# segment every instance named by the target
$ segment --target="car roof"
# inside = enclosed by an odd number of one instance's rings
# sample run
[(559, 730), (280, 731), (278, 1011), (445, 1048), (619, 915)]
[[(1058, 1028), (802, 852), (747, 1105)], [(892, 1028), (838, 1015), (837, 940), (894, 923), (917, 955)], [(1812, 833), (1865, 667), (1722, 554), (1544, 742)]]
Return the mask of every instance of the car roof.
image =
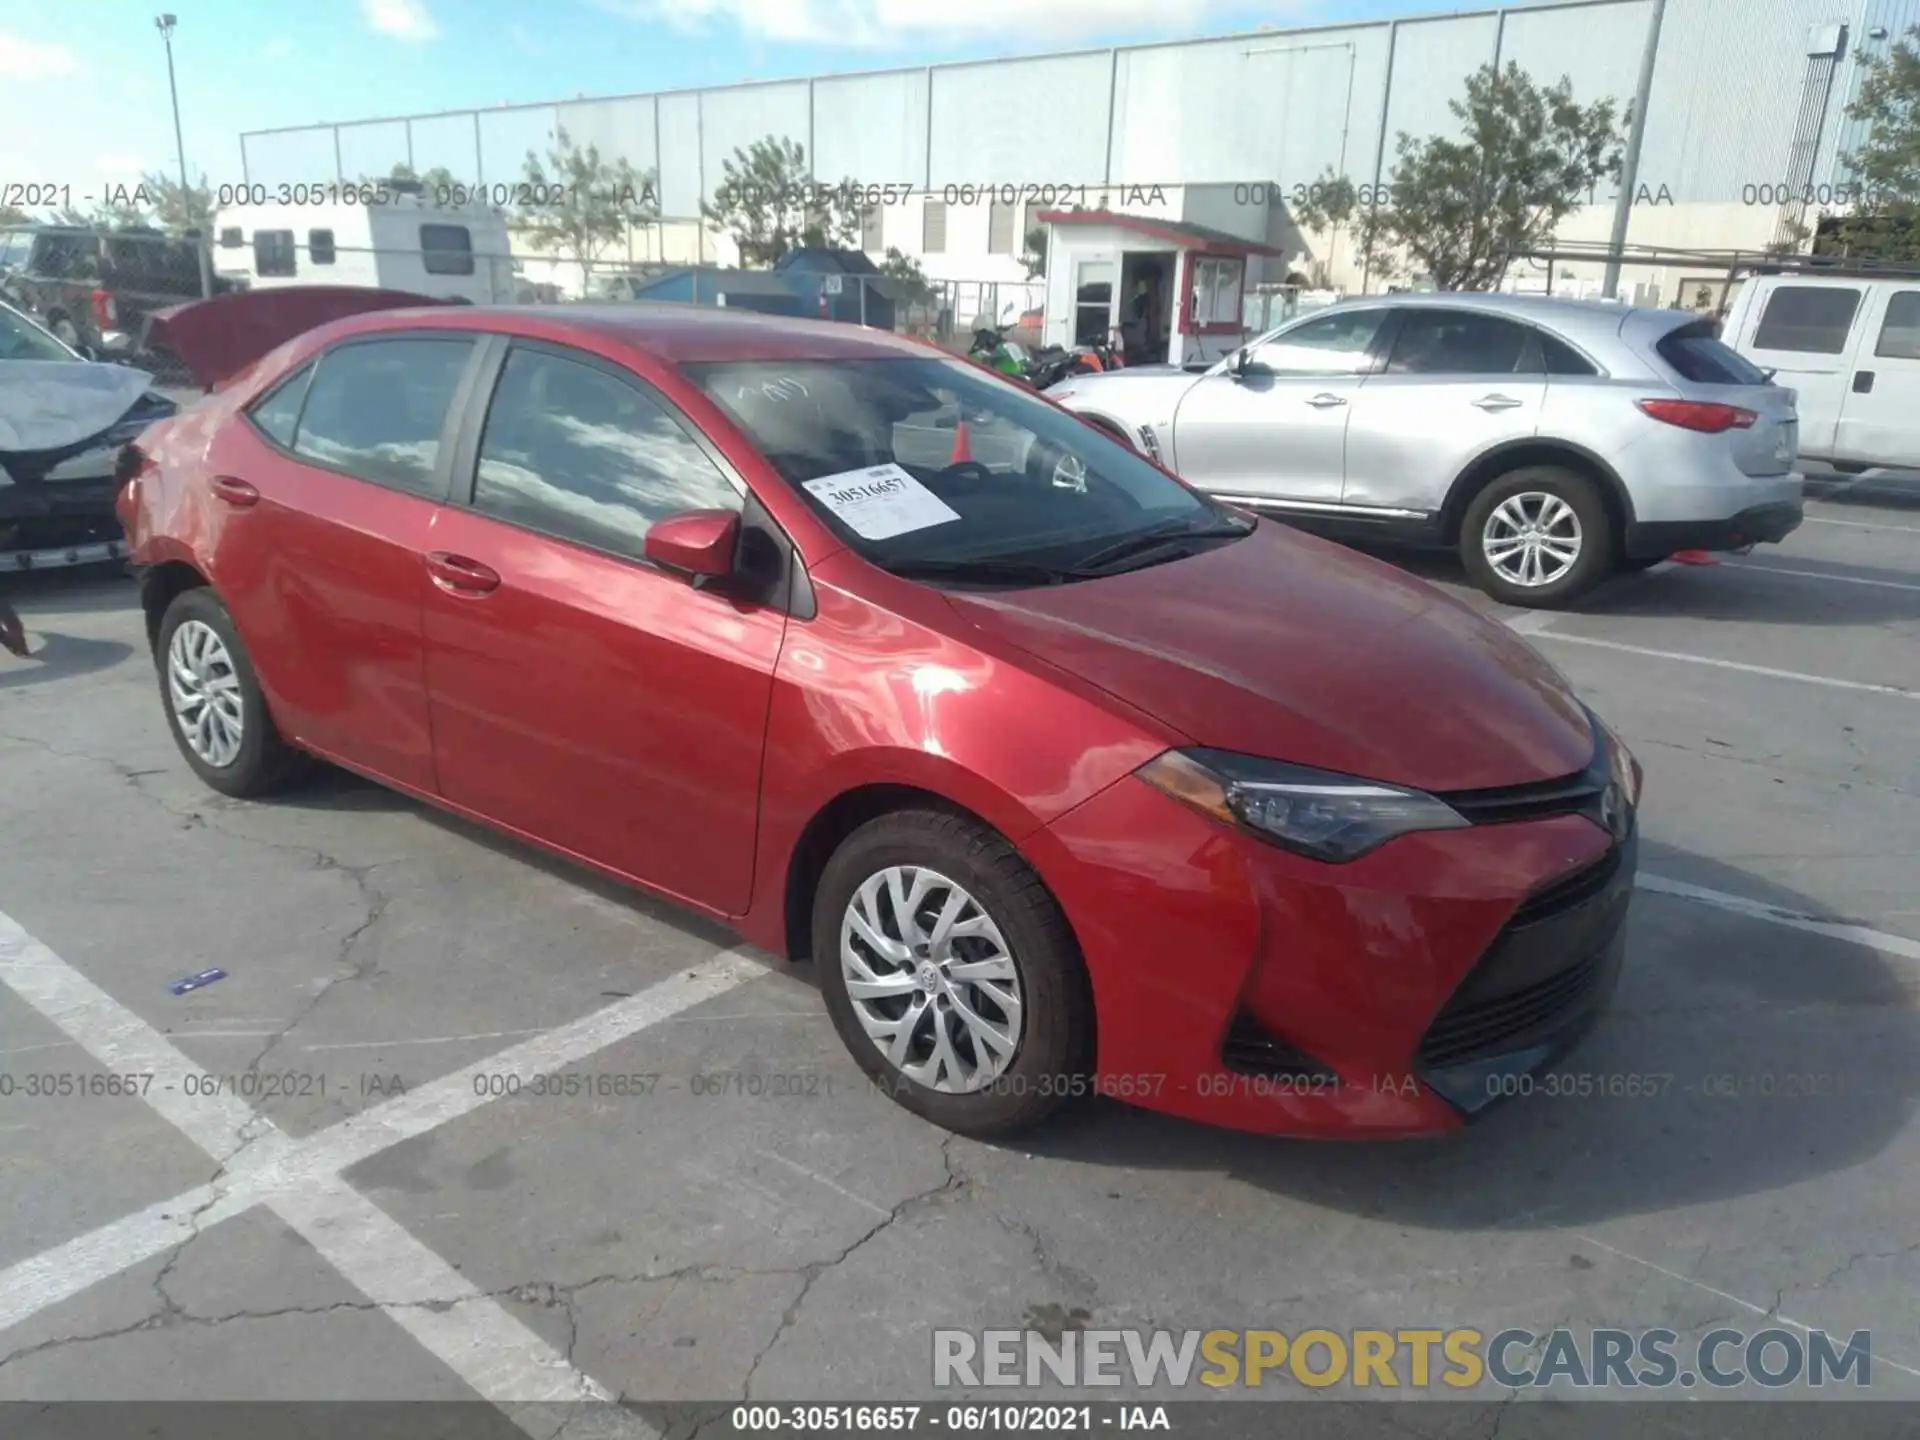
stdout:
[(1636, 330), (1649, 325), (1656, 330), (1668, 328), (1670, 324), (1695, 319), (1690, 314), (1605, 301), (1500, 292), (1397, 292), (1389, 295), (1353, 297), (1336, 302), (1337, 307), (1372, 305), (1393, 308), (1459, 308), (1498, 314), (1536, 324), (1567, 334), (1595, 337), (1618, 335), (1631, 324)]
[(849, 323), (803, 319), (666, 302), (639, 301), (613, 304), (571, 303), (561, 306), (463, 306), (386, 310), (345, 320), (328, 327), (330, 336), (423, 326), (491, 330), (558, 341), (593, 335), (632, 347), (668, 365), (717, 361), (835, 360), (927, 357), (940, 353), (928, 344)]

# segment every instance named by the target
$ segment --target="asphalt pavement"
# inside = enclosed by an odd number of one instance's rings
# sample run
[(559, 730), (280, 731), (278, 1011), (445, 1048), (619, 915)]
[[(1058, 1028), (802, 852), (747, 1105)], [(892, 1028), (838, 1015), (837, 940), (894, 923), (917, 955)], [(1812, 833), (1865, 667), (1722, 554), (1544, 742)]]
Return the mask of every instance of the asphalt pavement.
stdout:
[[(948, 1137), (868, 1091), (826, 1021), (811, 977), (663, 906), (338, 772), (272, 803), (228, 802), (197, 783), (166, 734), (131, 582), (80, 571), (0, 579), (35, 640), (32, 659), (0, 658), (0, 1078), (0, 1400), (480, 1400), (498, 1405), (502, 1433), (554, 1433), (571, 1402), (947, 1398), (931, 1384), (930, 1329), (1142, 1327), (1667, 1327), (1692, 1340), (1719, 1326), (1872, 1333), (1872, 1397), (1920, 1401), (1920, 597), (1920, 488), (1834, 477), (1786, 545), (1616, 581), (1571, 615), (1504, 613), (1623, 734), (1647, 768), (1641, 882), (1616, 1006), (1563, 1072), (1666, 1078), (1635, 1093), (1532, 1094), (1446, 1141), (1344, 1146), (1235, 1135), (1090, 1100), (1016, 1145)], [(1490, 1379), (1398, 1424), (1407, 1434), (1558, 1434)], [(141, 1094), (105, 1094), (108, 1063), (154, 1077)], [(1458, 566), (1424, 559), (1408, 567), (1464, 595)], [(217, 968), (225, 977), (178, 995), (168, 982)], [(1744, 1434), (1810, 1434), (1758, 1414)], [(1675, 1408), (1645, 1433), (1692, 1433)]]

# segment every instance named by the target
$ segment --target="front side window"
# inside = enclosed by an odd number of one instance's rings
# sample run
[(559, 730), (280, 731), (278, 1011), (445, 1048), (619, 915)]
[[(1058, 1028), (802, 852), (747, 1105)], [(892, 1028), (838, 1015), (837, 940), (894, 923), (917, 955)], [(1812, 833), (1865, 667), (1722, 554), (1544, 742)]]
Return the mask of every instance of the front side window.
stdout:
[(1255, 343), (1252, 359), (1257, 368), (1278, 375), (1335, 376), (1364, 374), (1372, 368), (1371, 344), (1386, 312), (1379, 308), (1365, 309), (1357, 308), (1332, 311)]
[(296, 250), (293, 230), (257, 230), (253, 238), (255, 273), (261, 276), (292, 276), (297, 273)]
[(1117, 545), (1163, 533), (1176, 538), (1158, 547), (1160, 559), (1174, 558), (1182, 536), (1239, 534), (1226, 513), (1115, 441), (1029, 393), (955, 359), (905, 357), (831, 361), (721, 362), (686, 365), (683, 369), (730, 417), (771, 465), (851, 547), (878, 565), (924, 576), (945, 569), (962, 583), (1001, 584), (1040, 583), (1091, 563)]
[(1781, 286), (1769, 297), (1753, 342), (1754, 349), (1822, 354), (1842, 354), (1861, 295), (1853, 288), (1826, 286)]
[(466, 226), (445, 224), (423, 224), (418, 228), (424, 270), (429, 274), (469, 276), (475, 273), (474, 259), (470, 232)]
[(646, 531), (660, 519), (689, 509), (740, 509), (742, 496), (686, 429), (666, 408), (631, 383), (598, 367), (538, 350), (515, 348), (504, 367), (484, 428), (473, 502), (479, 512), (617, 555), (641, 558)]
[(437, 477), (440, 439), (447, 413), (472, 348), (469, 338), (405, 338), (344, 344), (322, 356), (302, 409), (293, 448), (297, 453), (323, 465), (380, 484), (430, 498), (444, 498)]
[(1529, 328), (1499, 317), (1462, 310), (1412, 310), (1405, 316), (1386, 368), (1389, 374), (1432, 375), (1492, 375), (1517, 373), (1529, 357)]

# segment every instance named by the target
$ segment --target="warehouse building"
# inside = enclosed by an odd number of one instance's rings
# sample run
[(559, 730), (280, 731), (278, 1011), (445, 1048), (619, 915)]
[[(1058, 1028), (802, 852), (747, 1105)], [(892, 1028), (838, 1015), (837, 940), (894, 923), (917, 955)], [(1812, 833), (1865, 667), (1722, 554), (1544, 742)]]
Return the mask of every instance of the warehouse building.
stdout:
[[(546, 147), (557, 129), (655, 174), (664, 223), (633, 237), (633, 259), (732, 265), (731, 245), (695, 221), (734, 150), (771, 134), (804, 144), (818, 182), (854, 181), (876, 193), (860, 243), (871, 254), (897, 246), (939, 280), (1016, 286), (1028, 278), (1023, 241), (1044, 213), (1086, 209), (1240, 241), (1245, 292), (1291, 280), (1350, 291), (1381, 288), (1340, 235), (1301, 234), (1286, 202), (1330, 171), (1375, 186), (1390, 175), (1397, 136), (1453, 132), (1448, 106), (1481, 64), (1515, 62), (1541, 83), (1568, 76), (1580, 101), (1611, 97), (1626, 113), (1647, 70), (1649, 96), (1631, 193), (1598, 195), (1560, 227), (1561, 241), (1606, 242), (1624, 206), (1629, 244), (1705, 250), (1762, 249), (1813, 218), (1846, 179), (1841, 158), (1861, 137), (1845, 113), (1864, 68), (1920, 19), (1920, 0), (1574, 0), (1392, 20), (997, 60), (250, 132), (241, 137), (246, 179), (264, 184), (387, 174), (397, 163), (443, 168), (492, 192), (518, 179), (523, 155)], [(1682, 265), (1626, 267), (1622, 296), (1709, 309), (1721, 302), (1719, 274)], [(1596, 262), (1557, 265), (1554, 293), (1599, 293), (1603, 267)], [(1542, 289), (1544, 266), (1518, 266), (1510, 284)]]

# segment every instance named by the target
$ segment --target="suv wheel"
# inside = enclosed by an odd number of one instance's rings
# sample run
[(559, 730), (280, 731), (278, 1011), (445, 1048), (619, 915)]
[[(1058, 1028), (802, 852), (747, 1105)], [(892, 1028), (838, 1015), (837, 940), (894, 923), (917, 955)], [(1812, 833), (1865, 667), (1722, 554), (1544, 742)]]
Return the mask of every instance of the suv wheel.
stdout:
[(156, 657), (161, 694), (173, 736), (185, 759), (208, 786), (231, 797), (253, 797), (281, 788), (306, 768), (308, 758), (288, 745), (274, 725), (250, 661), (224, 605), (212, 590), (202, 587), (183, 591), (170, 603), (162, 619), (157, 638)]
[(1083, 1088), (1092, 1039), (1091, 999), (1077, 947), (1058, 904), (1012, 845), (996, 833), (960, 815), (917, 809), (878, 817), (850, 835), (827, 863), (816, 894), (812, 939), (823, 995), (836, 1028), (860, 1068), (897, 1103), (947, 1129), (974, 1136), (1002, 1136), (1033, 1125)]
[(1614, 568), (1615, 543), (1612, 523), (1594, 480), (1576, 472), (1555, 466), (1535, 466), (1509, 471), (1484, 488), (1469, 505), (1462, 522), (1460, 554), (1469, 575), (1480, 589), (1499, 602), (1521, 607), (1554, 608), (1568, 604), (1600, 583)]

